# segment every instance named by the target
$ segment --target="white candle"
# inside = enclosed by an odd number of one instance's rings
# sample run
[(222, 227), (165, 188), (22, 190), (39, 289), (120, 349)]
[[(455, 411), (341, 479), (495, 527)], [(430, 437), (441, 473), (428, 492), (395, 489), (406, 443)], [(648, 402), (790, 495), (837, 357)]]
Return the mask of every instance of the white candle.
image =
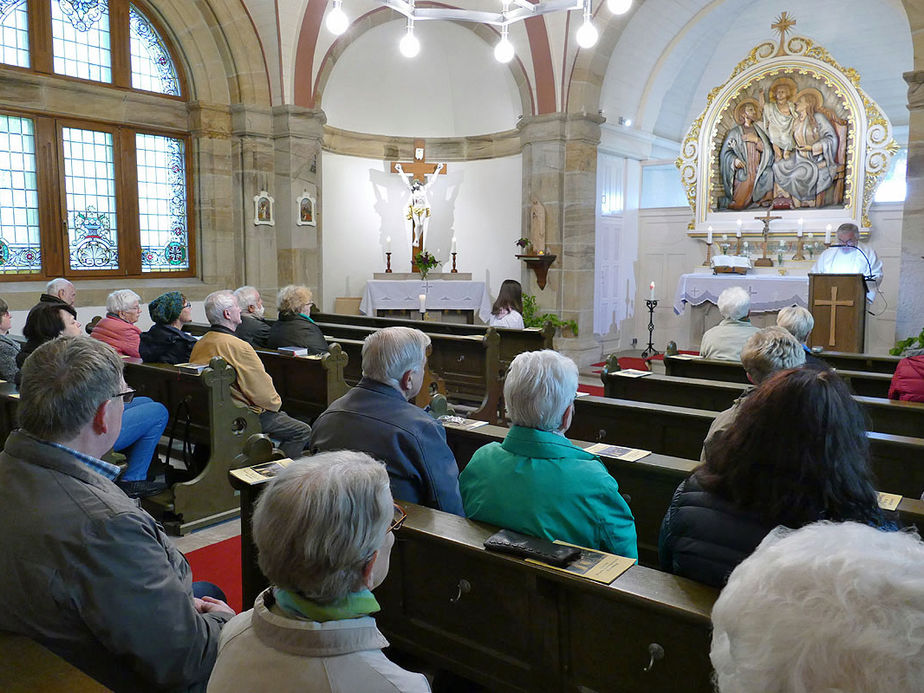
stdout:
[(423, 313), (426, 312), (426, 294), (421, 294), (418, 296), (419, 302), (419, 312)]
[(824, 241), (827, 246), (831, 243), (831, 238), (832, 226), (833, 225), (830, 224), (826, 225), (825, 239)]
[(451, 253), (456, 253), (457, 251), (457, 243), (456, 238), (457, 237), (453, 236), (451, 242)]
[(736, 222), (737, 231), (736, 233), (736, 237), (740, 238), (742, 234), (741, 232), (742, 230), (742, 225), (743, 223), (741, 218), (738, 218)]
[(709, 246), (713, 243), (713, 228), (710, 224), (707, 229), (707, 236), (706, 241)]
[(801, 238), (803, 235), (804, 220), (800, 217), (798, 221), (798, 224), (797, 237)]
[(655, 300), (655, 282), (652, 281), (649, 286), (650, 290), (650, 300)]
[(385, 242), (385, 252), (391, 252), (391, 237), (387, 235)]

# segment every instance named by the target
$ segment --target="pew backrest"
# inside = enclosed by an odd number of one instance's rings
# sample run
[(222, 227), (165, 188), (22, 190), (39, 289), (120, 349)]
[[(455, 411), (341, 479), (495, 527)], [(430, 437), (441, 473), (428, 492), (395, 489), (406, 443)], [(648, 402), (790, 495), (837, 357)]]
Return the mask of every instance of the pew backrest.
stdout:
[(339, 343), (330, 344), (328, 353), (310, 357), (291, 357), (276, 351), (257, 350), (258, 355), (283, 402), (283, 409), (289, 414), (311, 422), (334, 401), (345, 394), (350, 386), (344, 381), (344, 374), (349, 358)]

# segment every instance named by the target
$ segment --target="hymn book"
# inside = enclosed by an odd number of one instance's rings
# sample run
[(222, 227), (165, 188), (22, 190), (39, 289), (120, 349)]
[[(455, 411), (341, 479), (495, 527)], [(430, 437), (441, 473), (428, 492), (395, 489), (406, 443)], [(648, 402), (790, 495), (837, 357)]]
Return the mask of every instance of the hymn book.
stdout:
[(231, 470), (230, 474), (235, 477), (248, 484), (263, 483), (274, 477), (286, 467), (292, 463), (292, 459), (288, 458), (284, 458), (242, 468)]
[(598, 443), (583, 449), (586, 451), (596, 455), (603, 456), (629, 462), (633, 462), (643, 458), (651, 454), (650, 451), (606, 444), (607, 443)]
[(575, 545), (570, 543), (556, 540), (555, 544), (577, 548), (581, 550), (580, 557), (565, 567), (558, 567), (533, 559), (526, 559), (526, 562), (534, 564), (587, 579), (604, 584), (610, 584), (636, 563), (636, 559), (624, 557)]

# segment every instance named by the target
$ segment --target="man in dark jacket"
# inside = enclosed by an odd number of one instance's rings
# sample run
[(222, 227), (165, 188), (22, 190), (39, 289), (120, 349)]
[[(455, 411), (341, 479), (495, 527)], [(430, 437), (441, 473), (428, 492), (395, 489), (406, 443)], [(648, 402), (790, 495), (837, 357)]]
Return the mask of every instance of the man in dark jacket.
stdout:
[(266, 348), (271, 326), (264, 318), (265, 310), (260, 293), (252, 286), (243, 286), (234, 291), (234, 295), (241, 310), (241, 324), (235, 329), (235, 335), (249, 343), (255, 348)]
[(19, 414), (21, 428), (10, 435), (0, 456), (0, 629), (30, 637), (115, 691), (179, 690), (193, 688), (204, 690), (216, 657), (220, 630), (234, 613), (223, 601), (195, 595), (188, 563), (155, 521), (113, 483), (120, 469), (98, 458), (111, 448), (119, 433), (124, 403), (133, 394), (122, 378), (123, 361), (109, 345), (82, 337), (61, 337), (38, 347), (23, 366)]
[(422, 384), (429, 338), (418, 330), (405, 327), (391, 327), (377, 331), (365, 339), (362, 351), (363, 377), (359, 384), (333, 403), (318, 417), (313, 426), (309, 446), (312, 452), (347, 449), (365, 452), (387, 464), (393, 497), (464, 516), (458, 481), (458, 466), (447, 444), (442, 424), (409, 401), (418, 393)]
[(47, 303), (57, 303), (70, 306), (73, 306), (76, 300), (76, 290), (73, 284), (68, 280), (64, 278), (56, 278), (49, 281), (46, 287), (45, 293), (40, 296), (40, 302)]

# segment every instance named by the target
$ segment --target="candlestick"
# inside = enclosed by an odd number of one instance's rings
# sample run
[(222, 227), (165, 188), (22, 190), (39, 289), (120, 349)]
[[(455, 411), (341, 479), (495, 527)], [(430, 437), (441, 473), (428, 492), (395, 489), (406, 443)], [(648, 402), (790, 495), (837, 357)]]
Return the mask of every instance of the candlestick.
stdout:
[[(803, 254), (804, 244), (804, 240), (801, 236), (797, 238), (797, 243), (795, 255), (792, 258), (792, 260), (797, 261), (802, 261), (805, 259)], [(812, 233), (808, 233), (810, 239), (811, 237)]]
[(712, 244), (711, 239), (706, 243), (707, 248), (706, 253), (706, 257), (703, 266), (711, 266), (711, 248)]
[(388, 251), (384, 254), (386, 254), (386, 268), (385, 272), (388, 273), (392, 273), (391, 264), (391, 253), (392, 252)]
[(457, 252), (454, 251), (451, 253), (452, 257), (452, 266), (451, 273), (458, 273), (458, 271), (456, 267), (456, 260)]
[[(658, 355), (660, 353), (654, 348), (653, 341), (653, 331), (654, 327), (653, 320), (653, 313), (659, 302), (653, 298), (646, 301), (646, 305), (649, 311), (649, 321), (648, 326), (649, 336), (648, 345), (641, 355), (642, 358), (647, 358), (650, 356)], [(653, 287), (654, 283), (652, 282), (651, 286)]]

